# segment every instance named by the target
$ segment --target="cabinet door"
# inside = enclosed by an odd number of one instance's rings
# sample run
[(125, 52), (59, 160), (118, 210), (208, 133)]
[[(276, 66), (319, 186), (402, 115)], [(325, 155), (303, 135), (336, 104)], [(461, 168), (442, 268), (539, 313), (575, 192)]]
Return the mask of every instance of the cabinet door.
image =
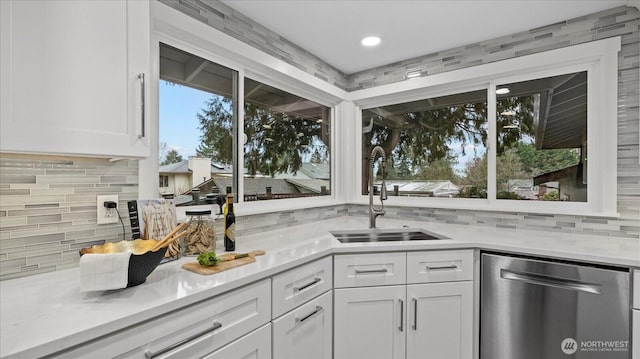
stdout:
[(405, 286), (394, 286), (339, 289), (335, 289), (334, 308), (334, 359), (392, 359), (405, 357), (405, 341), (406, 319)]
[(210, 354), (202, 358), (204, 359), (227, 359), (231, 358), (254, 359), (271, 359), (271, 324), (268, 324), (263, 327), (253, 332), (248, 334)]
[(640, 309), (632, 309), (632, 337), (631, 341), (632, 359), (640, 359)]
[(10, 152), (49, 153), (83, 155), (128, 156), (148, 156), (149, 150), (143, 131), (148, 111), (143, 111), (143, 86), (137, 74), (148, 74), (149, 62), (149, 2), (136, 0), (120, 1), (99, 0), (95, 1), (10, 1), (0, 1), (0, 27), (2, 34), (0, 45), (0, 111), (1, 115), (0, 150)]
[(273, 357), (280, 359), (332, 359), (332, 332), (333, 328), (332, 321), (333, 314), (332, 301), (332, 292), (330, 291), (281, 317), (273, 321)]
[(473, 330), (473, 282), (469, 281), (459, 282), (413, 285), (407, 285), (408, 322), (407, 327), (407, 358), (462, 359), (472, 358)]

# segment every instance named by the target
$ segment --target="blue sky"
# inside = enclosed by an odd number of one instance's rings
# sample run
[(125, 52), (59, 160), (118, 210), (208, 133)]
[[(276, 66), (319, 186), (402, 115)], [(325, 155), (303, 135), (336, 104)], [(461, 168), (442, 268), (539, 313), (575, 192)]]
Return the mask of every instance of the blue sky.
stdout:
[(213, 94), (180, 85), (171, 85), (166, 82), (161, 80), (159, 83), (159, 137), (160, 143), (167, 143), (167, 151), (171, 149), (176, 149), (182, 156), (185, 160), (189, 156), (194, 156), (198, 145), (200, 136), (199, 123), (196, 116), (205, 106), (205, 101), (211, 98)]

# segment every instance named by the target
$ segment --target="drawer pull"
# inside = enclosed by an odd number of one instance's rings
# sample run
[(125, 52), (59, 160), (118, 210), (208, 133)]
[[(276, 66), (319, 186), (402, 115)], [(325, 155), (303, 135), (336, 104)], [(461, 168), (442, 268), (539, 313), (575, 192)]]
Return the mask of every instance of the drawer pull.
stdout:
[(414, 323), (412, 327), (413, 330), (417, 330), (417, 315), (418, 305), (418, 301), (416, 298), (412, 298), (412, 299), (414, 306)]
[(295, 287), (293, 288), (294, 292), (299, 292), (304, 290), (322, 281), (322, 280), (323, 279), (315, 277), (313, 281), (300, 287)]
[(318, 313), (322, 311), (323, 311), (323, 307), (321, 306), (316, 305), (315, 310), (301, 318), (296, 318), (295, 320), (296, 324), (300, 324), (301, 323)]
[(386, 273), (389, 271), (385, 268), (380, 268), (382, 269), (363, 270), (359, 269), (355, 269), (355, 273), (358, 274), (362, 274), (381, 273)]
[(448, 266), (427, 266), (426, 269), (429, 270), (445, 270), (452, 269), (456, 269), (459, 267), (456, 265), (450, 265)]
[(400, 307), (400, 324), (398, 328), (401, 332), (403, 331), (404, 323), (404, 302), (402, 299), (398, 299)]
[(175, 343), (160, 350), (155, 352), (145, 351), (145, 357), (148, 359), (152, 359), (157, 357), (168, 352), (177, 348), (183, 345), (204, 335), (214, 331), (222, 327), (222, 324), (218, 322), (214, 322), (212, 327), (201, 331), (180, 341)]

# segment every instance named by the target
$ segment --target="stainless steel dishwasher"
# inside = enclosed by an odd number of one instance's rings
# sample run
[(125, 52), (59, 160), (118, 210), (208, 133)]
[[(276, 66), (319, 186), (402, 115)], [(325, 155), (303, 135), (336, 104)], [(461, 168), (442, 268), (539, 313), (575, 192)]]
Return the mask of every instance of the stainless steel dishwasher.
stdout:
[(628, 269), (581, 265), (575, 263), (550, 261), (533, 258), (484, 253), (481, 257), (481, 270), (480, 359), (627, 359), (631, 358), (630, 337), (630, 274)]

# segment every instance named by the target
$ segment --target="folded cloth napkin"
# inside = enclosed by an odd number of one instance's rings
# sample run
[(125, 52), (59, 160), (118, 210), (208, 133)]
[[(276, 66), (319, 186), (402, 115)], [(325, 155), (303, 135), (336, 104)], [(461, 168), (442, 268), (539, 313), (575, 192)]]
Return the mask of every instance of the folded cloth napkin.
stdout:
[(99, 254), (88, 253), (81, 256), (79, 264), (80, 268), (80, 291), (84, 292), (125, 288), (128, 283), (128, 271), (130, 252), (121, 252), (117, 253)]

